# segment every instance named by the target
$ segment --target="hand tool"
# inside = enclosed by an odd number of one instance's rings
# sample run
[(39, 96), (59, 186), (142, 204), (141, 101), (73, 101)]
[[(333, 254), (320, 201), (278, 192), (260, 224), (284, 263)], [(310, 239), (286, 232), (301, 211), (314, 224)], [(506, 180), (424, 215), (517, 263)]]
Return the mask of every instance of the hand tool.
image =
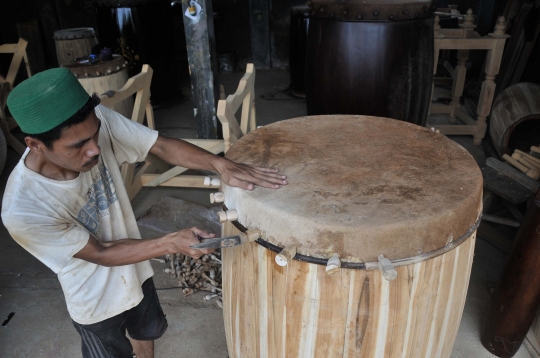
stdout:
[(196, 249), (219, 248), (228, 248), (237, 246), (248, 242), (252, 242), (256, 240), (260, 237), (260, 230), (249, 230), (244, 233), (240, 233), (237, 235), (228, 236), (220, 238), (210, 239), (204, 241), (199, 244), (193, 245), (189, 247)]

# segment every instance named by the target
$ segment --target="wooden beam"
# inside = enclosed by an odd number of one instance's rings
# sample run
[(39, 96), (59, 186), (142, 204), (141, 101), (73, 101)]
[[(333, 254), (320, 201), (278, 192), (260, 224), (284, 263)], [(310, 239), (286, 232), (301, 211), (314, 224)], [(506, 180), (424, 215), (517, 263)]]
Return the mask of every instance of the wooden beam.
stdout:
[(470, 135), (475, 133), (476, 131), (476, 126), (462, 125), (432, 125), (435, 129), (439, 129), (441, 134), (450, 135)]
[[(217, 139), (217, 125), (216, 108), (219, 97), (219, 92), (217, 58), (215, 43), (212, 4), (212, 0), (200, 0), (199, 4), (201, 8), (200, 18), (198, 22), (191, 19), (184, 15), (184, 24), (192, 91), (192, 100), (194, 104), (194, 114), (196, 123), (197, 137), (201, 139)], [(183, 15), (186, 11), (187, 5), (182, 1)]]
[(455, 71), (454, 67), (447, 61), (443, 61), (445, 62), (443, 63), (445, 68), (452, 77), (454, 77)]
[(430, 114), (442, 114), (440, 113), (446, 114), (451, 112), (451, 106), (442, 103), (434, 102), (433, 102), (430, 109)]
[(450, 39), (442, 38), (440, 44), (440, 50), (446, 49), (475, 50), (491, 50), (494, 46), (494, 44), (497, 40), (493, 38), (488, 38), (484, 37), (482, 38), (470, 39), (470, 41), (464, 41), (460, 39)]
[(509, 164), (506, 164), (494, 158), (487, 158), (486, 165), (494, 169), (508, 177), (514, 180), (528, 189), (535, 194), (540, 188), (540, 183), (530, 178), (524, 174), (510, 166)]
[(485, 214), (483, 214), (482, 219), (482, 220), (510, 226), (515, 227), (519, 227), (520, 223), (515, 220), (513, 220), (496, 216)]
[[(214, 189), (220, 186), (208, 186), (204, 185), (204, 176), (196, 176), (184, 175), (180, 176), (174, 177), (160, 184), (159, 186), (174, 187), (180, 187), (201, 188)], [(141, 181), (143, 186), (151, 181), (156, 178), (159, 174), (143, 174), (141, 177)]]

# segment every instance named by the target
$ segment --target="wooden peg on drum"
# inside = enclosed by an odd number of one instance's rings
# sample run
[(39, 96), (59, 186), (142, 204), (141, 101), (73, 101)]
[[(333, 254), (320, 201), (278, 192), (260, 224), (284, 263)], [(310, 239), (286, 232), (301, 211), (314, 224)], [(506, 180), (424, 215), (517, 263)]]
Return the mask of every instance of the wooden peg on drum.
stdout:
[(335, 275), (340, 272), (341, 266), (341, 261), (339, 258), (338, 254), (335, 254), (328, 260), (326, 268), (326, 273), (331, 276)]
[(527, 168), (527, 167), (517, 161), (513, 158), (506, 154), (504, 154), (503, 157), (506, 161), (524, 173), (531, 178), (537, 181), (540, 177), (540, 172), (536, 170)]
[(220, 179), (218, 178), (205, 177), (204, 180), (204, 185), (207, 186), (220, 186)]
[(220, 223), (231, 222), (229, 221), (234, 221), (238, 220), (238, 214), (236, 210), (229, 210), (227, 211), (220, 211), (216, 213), (218, 216)]
[(286, 246), (275, 258), (275, 261), (278, 265), (283, 267), (287, 265), (290, 260), (293, 259), (296, 254), (296, 246)]
[(225, 201), (224, 193), (220, 192), (216, 192), (214, 193), (210, 193), (210, 202), (213, 203), (221, 203)]
[(386, 258), (382, 254), (378, 256), (378, 266), (383, 276), (386, 280), (390, 281), (394, 280), (397, 276), (397, 272), (394, 267), (390, 260)]

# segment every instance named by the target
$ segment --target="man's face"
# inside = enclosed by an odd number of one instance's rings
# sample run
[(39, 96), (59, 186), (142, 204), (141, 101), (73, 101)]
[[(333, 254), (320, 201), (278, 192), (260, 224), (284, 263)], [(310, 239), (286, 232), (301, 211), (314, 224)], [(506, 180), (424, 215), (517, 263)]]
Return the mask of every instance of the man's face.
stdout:
[(89, 170), (99, 162), (100, 148), (98, 144), (99, 131), (101, 123), (93, 111), (85, 121), (62, 130), (60, 139), (54, 142), (51, 150), (45, 147), (43, 153), (48, 160), (60, 167), (77, 172), (84, 172)]

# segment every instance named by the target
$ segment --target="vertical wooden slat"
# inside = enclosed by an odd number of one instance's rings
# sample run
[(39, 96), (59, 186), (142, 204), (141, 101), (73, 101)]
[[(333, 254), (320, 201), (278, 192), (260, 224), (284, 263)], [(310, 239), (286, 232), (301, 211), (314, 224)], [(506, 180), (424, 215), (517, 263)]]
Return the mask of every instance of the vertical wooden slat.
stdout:
[(369, 313), (369, 282), (366, 271), (356, 270), (351, 270), (349, 277), (349, 292), (347, 310), (345, 338), (343, 354), (343, 357), (359, 357), (362, 349), (362, 344), (368, 325)]
[(458, 256), (459, 248), (458, 248), (440, 257), (442, 262), (439, 278), (439, 287), (437, 291), (434, 308), (434, 317), (431, 323), (431, 327), (425, 356), (430, 357), (435, 357), (435, 351), (438, 349), (437, 344), (445, 338), (441, 336), (441, 331), (444, 323), (445, 313), (449, 307), (448, 306), (451, 299), (450, 295), (453, 282), (454, 267)]
[[(445, 337), (441, 351), (441, 355), (445, 352), (450, 352), (456, 337), (461, 319), (466, 298), (467, 289), (469, 282), (470, 274), (472, 267), (472, 261), (474, 254), (474, 250), (476, 235), (475, 233), (473, 236), (459, 247), (459, 258), (456, 265), (457, 266), (452, 297), (452, 305), (449, 309)], [(457, 314), (452, 314), (452, 312), (457, 312)]]
[(398, 275), (395, 281), (391, 283), (392, 287), (389, 299), (389, 312), (388, 337), (385, 350), (389, 356), (399, 356), (404, 350), (407, 336), (405, 331), (409, 317), (408, 310), (398, 309), (401, 307), (410, 307), (410, 302), (412, 298), (411, 286), (413, 285), (413, 267), (405, 266), (397, 268)]
[(404, 345), (401, 355), (395, 355), (402, 358), (412, 357), (411, 352), (413, 345), (411, 338), (416, 326), (416, 318), (418, 305), (417, 304), (418, 294), (419, 290), (425, 270), (425, 265), (422, 263), (418, 263), (413, 266), (415, 267), (408, 266), (410, 286), (408, 287), (410, 300), (406, 309), (407, 313), (407, 320), (405, 326), (404, 339), (403, 337)]
[(317, 266), (317, 277), (319, 296), (319, 303), (317, 319), (318, 323), (317, 337), (317, 341), (313, 348), (317, 357), (329, 357), (341, 350), (344, 346), (348, 308), (350, 274), (352, 270), (341, 270), (340, 275), (329, 276), (326, 272), (324, 266)]
[(433, 319), (435, 295), (439, 287), (439, 275), (442, 264), (441, 256), (421, 263), (425, 264), (423, 281), (422, 279), (419, 288), (419, 294), (417, 303), (418, 307), (416, 314), (414, 332), (411, 337), (412, 347), (410, 357), (424, 357), (427, 346), (426, 336), (429, 336), (431, 325)]

